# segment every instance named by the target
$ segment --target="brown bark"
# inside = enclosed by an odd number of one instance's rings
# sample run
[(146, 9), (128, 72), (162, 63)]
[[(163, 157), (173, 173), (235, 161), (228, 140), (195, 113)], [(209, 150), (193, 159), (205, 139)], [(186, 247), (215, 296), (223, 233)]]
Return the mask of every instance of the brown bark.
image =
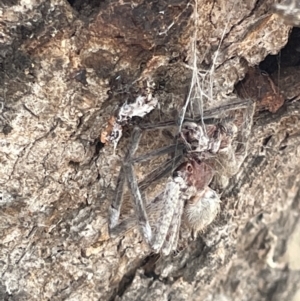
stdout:
[[(1, 259), (0, 300), (293, 300), (300, 278), (299, 261), (295, 260), (295, 242), (299, 242), (299, 128), (300, 104), (297, 100), (297, 88), (291, 96), (291, 80), (284, 80), (298, 71), (285, 68), (282, 73), (273, 76), (270, 93), (267, 98), (262, 98), (260, 88), (268, 84), (256, 83), (246, 94), (270, 111), (257, 112), (249, 141), (249, 154), (237, 175), (233, 177), (222, 195), (222, 210), (216, 221), (193, 242), (181, 242), (180, 253), (164, 258), (151, 254), (136, 228), (116, 238), (109, 238), (107, 228), (107, 209), (113, 197), (119, 169), (130, 139), (131, 125), (126, 126), (115, 155), (112, 146), (100, 144), (99, 135), (117, 107), (137, 96), (142, 89), (137, 80), (144, 74), (150, 74), (155, 83), (159, 107), (138, 122), (153, 123), (173, 119), (181, 110), (186, 100), (192, 79), (192, 69), (196, 46), (201, 90), (208, 95), (202, 99), (205, 108), (220, 106), (236, 97), (234, 87), (252, 67), (259, 64), (269, 54), (276, 54), (287, 42), (291, 29), (280, 16), (272, 13), (273, 0), (259, 1), (224, 1), (200, 0), (196, 3), (185, 0), (156, 2), (150, 1), (127, 2), (117, 1), (75, 1), (72, 7), (64, 0), (31, 1), (4, 1), (0, 13), (1, 105), (0, 124), (0, 184), (2, 194), (0, 211)], [(158, 131), (153, 131), (144, 135), (139, 148), (139, 153), (146, 153), (172, 141)], [(137, 167), (137, 174), (141, 179), (166, 159), (160, 159)], [(125, 204), (122, 218), (127, 219), (132, 210), (130, 201)], [(148, 198), (163, 187), (163, 182), (149, 189)], [(286, 101), (282, 108), (278, 89), (281, 89)], [(158, 57), (160, 64), (152, 64), (154, 57)], [(195, 103), (192, 109), (197, 112), (198, 108)]]

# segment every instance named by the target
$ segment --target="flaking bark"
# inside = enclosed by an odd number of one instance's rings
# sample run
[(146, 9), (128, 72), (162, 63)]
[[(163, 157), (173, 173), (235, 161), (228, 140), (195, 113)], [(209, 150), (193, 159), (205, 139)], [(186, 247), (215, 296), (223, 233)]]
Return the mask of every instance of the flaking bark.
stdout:
[[(292, 246), (299, 231), (299, 174), (300, 148), (299, 129), (300, 107), (297, 90), (291, 95), (291, 81), (284, 78), (297, 73), (297, 67), (286, 74), (288, 67), (271, 79), (276, 88), (261, 81), (247, 95), (254, 101), (260, 101), (261, 111), (256, 113), (249, 140), (250, 148), (247, 158), (222, 195), (221, 211), (216, 221), (193, 242), (184, 236), (178, 254), (166, 258), (151, 254), (137, 230), (128, 231), (124, 234), (110, 239), (107, 231), (108, 207), (113, 197), (119, 170), (130, 140), (132, 126), (125, 127), (115, 155), (112, 146), (100, 143), (100, 135), (118, 106), (137, 97), (143, 89), (143, 83), (136, 81), (144, 74), (152, 77), (160, 106), (142, 120), (133, 121), (153, 124), (160, 121), (173, 120), (180, 114), (187, 98), (193, 77), (195, 50), (202, 91), (208, 95), (201, 100), (204, 108), (215, 107), (236, 98), (235, 85), (269, 54), (277, 54), (287, 42), (291, 29), (272, 9), (274, 1), (210, 1), (200, 0), (196, 3), (185, 0), (161, 2), (145, 1), (132, 2), (108, 1), (74, 1), (72, 6), (64, 0), (32, 1), (5, 1), (1, 4), (0, 25), (0, 91), (0, 185), (1, 190), (0, 225), (1, 248), (0, 253), (0, 300), (9, 300), (263, 300), (293, 300), (300, 278), (300, 263), (293, 260), (295, 250)], [(171, 133), (154, 130), (145, 133), (138, 150), (142, 154), (172, 143)], [(137, 176), (141, 179), (167, 160), (163, 157), (137, 167)], [(163, 180), (146, 192), (147, 200), (165, 186)], [(122, 219), (132, 215), (131, 200), (125, 200)], [(193, 103), (192, 110), (196, 115), (202, 110), (198, 103)], [(162, 64), (153, 66), (151, 59), (158, 56)], [(282, 106), (280, 92), (289, 101)], [(261, 90), (268, 95), (261, 101)], [(273, 99), (278, 99), (274, 110)]]

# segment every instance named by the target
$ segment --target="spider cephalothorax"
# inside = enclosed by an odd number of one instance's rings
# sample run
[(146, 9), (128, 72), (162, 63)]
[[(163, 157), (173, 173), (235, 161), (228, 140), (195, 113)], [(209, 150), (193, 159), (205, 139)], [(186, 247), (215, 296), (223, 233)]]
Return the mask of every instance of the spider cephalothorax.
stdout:
[(181, 136), (185, 142), (186, 142), (190, 149), (191, 150), (199, 152), (204, 151), (208, 149), (209, 141), (209, 139), (205, 133), (201, 125), (199, 125), (193, 122), (184, 122), (182, 128), (181, 132)]
[(206, 124), (204, 128), (196, 123), (192, 122), (184, 122), (182, 128), (180, 135), (187, 146), (189, 152), (199, 152), (197, 153), (208, 151), (213, 154), (217, 153), (220, 149), (231, 143), (235, 137), (237, 129), (233, 122), (226, 124), (226, 126), (220, 123), (207, 125)]

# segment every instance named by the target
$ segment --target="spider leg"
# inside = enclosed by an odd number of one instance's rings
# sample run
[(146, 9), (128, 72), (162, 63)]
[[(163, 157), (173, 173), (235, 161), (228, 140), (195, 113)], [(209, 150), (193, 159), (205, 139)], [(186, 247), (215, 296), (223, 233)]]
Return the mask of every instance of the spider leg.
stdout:
[(144, 237), (148, 243), (150, 243), (152, 235), (151, 227), (150, 226), (145, 208), (144, 202), (143, 202), (140, 190), (139, 189), (138, 184), (133, 168), (133, 163), (131, 159), (137, 149), (140, 140), (141, 134), (141, 129), (135, 126), (132, 137), (133, 137), (131, 146), (126, 157), (124, 165), (124, 169), (129, 187), (133, 198), (135, 211), (138, 218), (138, 223), (141, 231)]
[(182, 215), (183, 213), (184, 203), (183, 201), (179, 201), (174, 211), (172, 220), (169, 229), (168, 234), (162, 247), (161, 251), (164, 256), (165, 256), (169, 255), (172, 250), (176, 249), (179, 237), (179, 232), (181, 224)]
[(164, 192), (162, 201), (164, 202), (160, 215), (157, 222), (157, 226), (150, 245), (152, 249), (156, 253), (160, 251), (166, 238), (168, 232), (176, 209), (179, 203), (180, 185), (172, 179), (170, 179), (167, 184)]
[(113, 228), (117, 225), (119, 219), (121, 206), (122, 204), (122, 200), (124, 189), (125, 179), (125, 175), (123, 166), (122, 165), (117, 182), (116, 189), (116, 193), (115, 198), (114, 198), (112, 203), (109, 208), (109, 231), (111, 232)]
[(173, 127), (176, 126), (176, 121), (174, 120), (168, 120), (170, 121), (158, 122), (153, 124), (153, 123), (148, 124), (144, 124), (140, 125), (140, 128), (144, 130), (161, 129), (173, 126)]
[(123, 166), (121, 168), (117, 182), (116, 189), (116, 194), (109, 209), (109, 231), (112, 232), (113, 228), (117, 225), (119, 218), (120, 214), (120, 210), (122, 205), (123, 196), (125, 181), (126, 178), (125, 173), (128, 173), (128, 170), (126, 170), (127, 165), (131, 166), (131, 157), (133, 156), (137, 149), (140, 140), (141, 134), (141, 130), (137, 128), (135, 128), (132, 137), (132, 142), (130, 147), (126, 155), (124, 160), (125, 162)]
[[(145, 178), (145, 179), (138, 183), (139, 188), (141, 192), (145, 191), (150, 185), (169, 174), (170, 172), (178, 167), (178, 165), (182, 158), (182, 154), (173, 159), (166, 161), (159, 169), (155, 170), (149, 174)], [(110, 237), (114, 238), (123, 235), (132, 229), (136, 226), (136, 218), (131, 217), (124, 220), (120, 222), (117, 227), (114, 228), (110, 227)], [(147, 212), (154, 213), (154, 217), (150, 218), (153, 214), (149, 217), (153, 223), (157, 222), (156, 213), (161, 211), (161, 205), (162, 199), (161, 201), (162, 196), (158, 195), (147, 207)], [(114, 207), (111, 205), (109, 213), (113, 214)], [(118, 213), (117, 218), (109, 216), (118, 222), (119, 214)], [(125, 175), (122, 170), (123, 181), (125, 179)], [(113, 204), (116, 204), (116, 199), (118, 195), (117, 194)]]
[[(183, 212), (184, 202), (180, 201), (178, 205), (174, 204), (174, 210), (170, 225), (169, 226), (165, 240), (163, 242), (161, 251), (166, 257), (172, 250), (172, 249), (176, 248), (178, 240), (182, 214)], [(151, 201), (151, 203), (147, 205), (147, 210), (149, 213), (149, 220), (153, 226), (154, 223), (152, 235), (155, 236), (161, 231), (161, 227), (160, 218), (162, 210), (164, 210), (165, 206), (165, 191), (163, 191)], [(125, 220), (124, 220), (115, 228), (111, 234), (111, 237), (114, 238), (126, 234), (126, 232), (130, 231), (137, 226), (136, 219), (137, 218), (131, 217)], [(160, 251), (159, 245), (156, 249), (152, 248), (156, 252)], [(152, 246), (151, 242), (149, 246)]]
[(145, 207), (138, 185), (137, 180), (134, 174), (133, 165), (129, 163), (128, 163), (126, 167), (125, 168), (126, 175), (129, 187), (130, 188), (134, 203), (135, 211), (138, 218), (138, 223), (141, 231), (143, 235), (147, 242), (148, 243), (151, 241), (152, 235), (151, 227), (150, 226), (145, 208)]
[(225, 112), (226, 112), (239, 109), (247, 108), (253, 104), (253, 101), (248, 99), (237, 99), (237, 101), (227, 103), (217, 107), (204, 110), (203, 112), (203, 116), (197, 116), (193, 119), (189, 118), (185, 118), (185, 121), (192, 121), (196, 123), (200, 123), (202, 120), (207, 120), (215, 118), (217, 118)]
[[(203, 112), (203, 116), (197, 116), (194, 118), (185, 117), (183, 121), (189, 121), (193, 122), (198, 123), (202, 122), (202, 120), (213, 119), (211, 118), (216, 118), (224, 113), (224, 111), (230, 111), (240, 109), (247, 108), (252, 101), (248, 99), (237, 99), (237, 101), (232, 102), (224, 104), (218, 107), (213, 108), (204, 110)], [(146, 124), (140, 125), (140, 128), (147, 130), (155, 129), (164, 128), (172, 126), (179, 126), (178, 121), (174, 120), (168, 120), (170, 121), (166, 121), (153, 124)]]
[[(184, 144), (173, 145), (162, 148), (158, 150), (134, 159), (130, 159), (135, 153), (138, 146), (141, 134), (141, 130), (135, 129), (136, 133), (133, 135), (131, 147), (128, 151), (125, 158), (124, 162), (131, 162), (130, 164), (138, 162), (142, 162), (147, 160), (153, 157), (172, 152), (176, 151), (176, 155), (171, 159), (162, 164), (159, 169), (153, 171), (145, 177), (145, 179), (138, 183), (139, 190), (142, 192), (146, 190), (150, 185), (168, 175), (172, 170), (176, 169), (183, 156)], [(127, 231), (126, 229), (132, 228), (133, 222), (128, 226), (124, 220), (120, 225), (120, 227), (115, 228), (117, 224), (119, 219), (121, 206), (122, 204), (124, 188), (126, 176), (125, 175), (125, 169), (122, 165), (117, 182), (116, 189), (116, 193), (112, 203), (109, 209), (109, 230), (111, 236), (118, 236), (119, 234)], [(132, 170), (128, 172), (134, 175), (130, 179), (131, 182), (135, 182), (137, 181)], [(135, 196), (135, 200), (139, 199), (139, 196)]]
[(253, 123), (253, 119), (255, 108), (255, 103), (251, 104), (253, 105), (247, 107), (244, 112), (243, 117), (243, 123), (241, 127), (240, 135), (240, 139), (238, 143), (236, 150), (233, 145), (229, 145), (227, 152), (223, 153), (220, 153), (220, 160), (221, 164), (226, 165), (227, 172), (227, 177), (231, 177), (239, 171), (241, 166), (248, 154), (248, 142), (252, 127)]
[[(156, 225), (161, 213), (165, 205), (164, 202), (164, 197), (165, 191), (163, 191), (160, 193), (153, 199), (151, 201), (147, 206), (146, 208), (148, 213), (149, 213), (149, 219), (152, 225)], [(110, 235), (112, 238), (117, 237), (122, 235), (126, 235), (124, 234), (137, 226), (136, 218), (132, 216), (120, 222), (116, 228), (114, 228)], [(159, 225), (158, 227), (154, 226), (153, 229), (153, 236), (155, 235), (157, 231), (161, 231)], [(172, 223), (174, 223), (173, 221), (172, 219)]]
[(143, 162), (148, 160), (152, 158), (153, 157), (162, 155), (174, 152), (174, 151), (179, 152), (186, 148), (186, 145), (182, 143), (177, 143), (179, 144), (175, 144), (168, 146), (160, 148), (159, 149), (146, 154), (133, 159), (132, 161), (135, 163)]
[(150, 185), (151, 184), (161, 179), (170, 174), (171, 171), (177, 168), (183, 156), (183, 154), (182, 153), (177, 156), (169, 160), (162, 164), (160, 168), (155, 170), (148, 174), (146, 178), (139, 183), (140, 190), (143, 191), (147, 189)]
[[(229, 179), (233, 176), (238, 172), (246, 157), (248, 153), (248, 142), (252, 127), (253, 121), (253, 117), (255, 109), (255, 103), (253, 103), (244, 110), (243, 114), (243, 118), (240, 132), (238, 135), (237, 141), (235, 144), (229, 143), (225, 148), (220, 150), (217, 154), (215, 162), (215, 166), (218, 171), (215, 176), (214, 181), (218, 189), (223, 189), (229, 184)], [(229, 133), (232, 132), (230, 122), (227, 126), (225, 122), (225, 128), (229, 129)]]

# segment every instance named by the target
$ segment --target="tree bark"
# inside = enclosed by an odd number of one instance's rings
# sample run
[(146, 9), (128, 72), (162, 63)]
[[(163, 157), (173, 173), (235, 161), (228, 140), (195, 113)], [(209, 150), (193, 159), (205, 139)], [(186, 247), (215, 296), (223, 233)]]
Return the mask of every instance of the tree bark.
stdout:
[[(269, 54), (277, 54), (287, 43), (291, 28), (282, 17), (282, 6), (278, 16), (273, 12), (274, 0), (258, 1), (181, 0), (124, 2), (120, 1), (97, 1), (30, 0), (26, 1), (4, 1), (0, 6), (1, 111), (0, 118), (0, 204), (1, 266), (0, 300), (271, 300), (297, 300), (296, 292), (300, 277), (300, 266), (296, 256), (300, 241), (299, 206), (300, 139), (299, 132), (300, 104), (297, 100), (298, 89), (291, 95), (292, 81), (286, 78), (298, 73), (297, 62), (270, 76), (261, 78), (256, 66)], [(116, 237), (109, 237), (107, 226), (107, 212), (113, 197), (119, 170), (130, 142), (132, 124), (127, 124), (123, 130), (123, 136), (114, 152), (113, 145), (100, 143), (100, 135), (118, 107), (143, 92), (142, 77), (153, 79), (159, 105), (143, 119), (135, 118), (132, 123), (149, 124), (175, 119), (181, 113), (190, 90), (193, 96), (187, 113), (198, 115), (203, 109), (219, 107), (240, 97), (258, 102), (250, 137), (248, 155), (241, 168), (222, 192), (222, 210), (216, 220), (194, 241), (182, 238), (178, 252), (167, 257), (152, 254), (136, 227)], [(154, 130), (144, 134), (138, 152), (142, 154), (171, 143), (170, 132)], [(163, 157), (135, 167), (140, 181), (167, 159)], [(164, 187), (164, 178), (149, 188), (146, 194), (148, 200)], [(133, 217), (131, 201), (126, 199), (122, 212), (122, 221)], [(198, 90), (203, 92), (200, 102), (195, 96)], [(223, 111), (220, 118), (227, 118), (229, 113)], [(200, 86), (194, 83), (195, 74)]]

